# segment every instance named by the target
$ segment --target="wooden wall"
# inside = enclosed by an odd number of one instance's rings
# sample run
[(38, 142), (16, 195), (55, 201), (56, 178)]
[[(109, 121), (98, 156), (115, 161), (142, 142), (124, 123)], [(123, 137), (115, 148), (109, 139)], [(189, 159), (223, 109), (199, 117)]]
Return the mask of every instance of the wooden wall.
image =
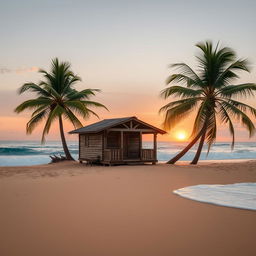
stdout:
[(92, 160), (96, 160), (99, 158), (101, 161), (102, 159), (102, 155), (103, 139), (103, 135), (101, 134), (80, 134), (79, 137), (79, 159)]

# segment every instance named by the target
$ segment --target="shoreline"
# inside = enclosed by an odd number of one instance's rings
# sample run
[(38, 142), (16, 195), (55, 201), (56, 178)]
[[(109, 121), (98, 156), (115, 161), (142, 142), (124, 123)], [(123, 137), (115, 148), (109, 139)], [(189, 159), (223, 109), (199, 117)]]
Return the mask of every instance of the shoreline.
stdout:
[[(196, 165), (190, 165), (191, 160), (187, 161), (179, 161), (172, 165), (169, 166), (177, 166), (181, 165), (188, 166), (199, 166), (203, 165), (220, 164), (239, 163), (255, 161), (256, 163), (256, 159), (224, 159), (222, 160), (199, 160), (198, 164)], [(28, 165), (23, 165), (15, 166), (17, 165), (11, 166), (1, 166), (0, 164), (0, 170), (3, 168), (24, 168), (29, 167), (27, 168), (33, 167), (44, 166), (48, 166), (54, 164), (59, 164), (57, 163), (53, 163), (49, 162), (49, 163), (42, 164)], [(158, 165), (170, 165), (165, 163), (167, 162), (167, 161), (159, 161), (155, 164)], [(75, 163), (79, 163), (79, 161), (75, 159)], [(138, 164), (137, 166), (140, 166), (142, 164)], [(136, 165), (129, 165), (132, 166), (136, 166)], [(151, 165), (149, 164), (143, 164), (146, 165)], [(123, 166), (121, 165), (115, 165), (118, 166)], [(62, 161), (65, 162), (69, 162), (67, 161)], [(63, 162), (58, 162), (61, 163)]]

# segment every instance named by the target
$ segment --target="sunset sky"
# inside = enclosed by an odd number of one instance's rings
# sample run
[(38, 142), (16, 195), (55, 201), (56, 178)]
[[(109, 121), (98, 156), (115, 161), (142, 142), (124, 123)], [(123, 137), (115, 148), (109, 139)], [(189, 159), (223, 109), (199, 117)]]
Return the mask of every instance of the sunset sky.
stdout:
[[(166, 102), (159, 98), (159, 93), (165, 86), (165, 78), (174, 71), (168, 68), (168, 64), (179, 62), (185, 62), (195, 68), (196, 43), (209, 39), (235, 49), (239, 57), (248, 58), (252, 64), (252, 72), (248, 74), (243, 74), (238, 82), (256, 82), (256, 1), (251, 0), (237, 1), (224, 0), (220, 1), (177, 1), (151, 0), (133, 1), (97, 1), (33, 0), (14, 1), (1, 1), (0, 14), (1, 34), (0, 47), (0, 140), (35, 140), (40, 139), (41, 131), (40, 126), (32, 135), (27, 136), (25, 132), (25, 125), (30, 116), (29, 112), (17, 115), (12, 111), (16, 106), (30, 96), (17, 96), (17, 90), (23, 83), (31, 81), (36, 83), (42, 78), (37, 72), (38, 68), (49, 70), (51, 59), (57, 57), (61, 60), (71, 62), (73, 71), (82, 77), (83, 81), (77, 85), (77, 89), (90, 88), (99, 88), (103, 92), (95, 99), (105, 104), (109, 108), (109, 112), (103, 110), (97, 111), (102, 119), (115, 117), (134, 116), (160, 127), (163, 119), (158, 113), (159, 108)], [(181, 123), (168, 135), (159, 140), (174, 140), (178, 131), (182, 130), (188, 134), (191, 129), (193, 120), (193, 116)], [(219, 127), (218, 141), (230, 140), (227, 127)], [(248, 141), (248, 134), (237, 124), (237, 141)], [(52, 140), (59, 139), (59, 129), (54, 125), (47, 139)], [(250, 99), (245, 101), (256, 108), (256, 99)], [(94, 122), (95, 118), (83, 121), (84, 125)], [(72, 130), (72, 126), (66, 123), (66, 131)], [(68, 138), (76, 141), (76, 135)], [(255, 135), (250, 141), (256, 141)]]

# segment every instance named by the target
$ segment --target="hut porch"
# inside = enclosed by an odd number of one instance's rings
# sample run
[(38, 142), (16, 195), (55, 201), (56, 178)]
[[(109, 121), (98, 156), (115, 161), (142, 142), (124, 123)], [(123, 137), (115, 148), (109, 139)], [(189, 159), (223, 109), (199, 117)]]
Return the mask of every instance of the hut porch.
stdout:
[(148, 162), (157, 163), (156, 151), (157, 153), (157, 135), (158, 134), (154, 133), (153, 149), (143, 148), (142, 141), (143, 143), (142, 136), (144, 134), (146, 134), (141, 131), (128, 131), (122, 130), (118, 131), (111, 131), (108, 133), (104, 134), (105, 143), (104, 144), (103, 157), (102, 164), (122, 163), (141, 162)]

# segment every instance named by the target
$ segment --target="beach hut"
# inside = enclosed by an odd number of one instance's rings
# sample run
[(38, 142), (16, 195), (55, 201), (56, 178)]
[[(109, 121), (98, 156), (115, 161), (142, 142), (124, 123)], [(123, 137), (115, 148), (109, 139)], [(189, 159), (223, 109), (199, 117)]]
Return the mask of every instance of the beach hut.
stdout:
[[(154, 165), (157, 161), (157, 134), (165, 134), (166, 132), (140, 120), (134, 116), (132, 117), (116, 118), (103, 120), (73, 131), (69, 132), (71, 134), (79, 134), (79, 160), (81, 164), (83, 161), (92, 162), (97, 162), (110, 165), (113, 164), (142, 163), (150, 162)], [(145, 134), (152, 134), (153, 139), (152, 148), (143, 149), (142, 142), (142, 136)]]

